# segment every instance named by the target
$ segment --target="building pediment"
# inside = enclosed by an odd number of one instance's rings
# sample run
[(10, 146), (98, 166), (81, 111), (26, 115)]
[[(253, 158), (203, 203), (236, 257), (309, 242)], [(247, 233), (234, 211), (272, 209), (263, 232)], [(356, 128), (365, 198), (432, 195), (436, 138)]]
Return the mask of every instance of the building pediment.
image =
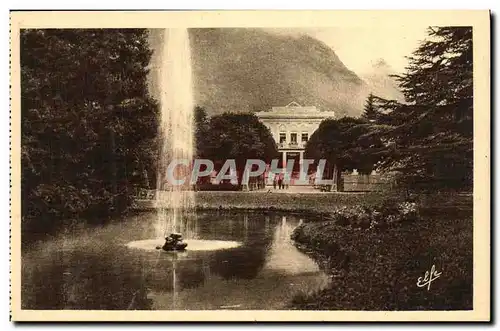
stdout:
[(315, 106), (303, 106), (292, 100), (288, 105), (284, 106), (272, 107), (272, 109), (267, 111), (256, 112), (255, 115), (262, 119), (282, 118), (284, 119), (288, 118), (291, 119), (295, 118), (300, 119), (319, 119), (334, 118), (336, 114), (332, 111), (322, 111), (318, 110)]
[(294, 101), (291, 102), (287, 105), (284, 107), (302, 107), (301, 105)]

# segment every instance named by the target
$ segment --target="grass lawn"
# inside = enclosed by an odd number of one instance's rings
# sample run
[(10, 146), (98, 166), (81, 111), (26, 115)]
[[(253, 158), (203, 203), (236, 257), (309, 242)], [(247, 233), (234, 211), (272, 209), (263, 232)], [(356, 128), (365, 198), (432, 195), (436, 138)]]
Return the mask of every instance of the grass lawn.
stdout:
[(333, 209), (340, 206), (347, 206), (361, 204), (373, 204), (379, 202), (384, 197), (376, 193), (320, 193), (316, 194), (304, 193), (295, 193), (291, 194), (281, 193), (251, 192), (196, 192), (196, 204), (198, 208), (207, 209), (241, 209), (264, 210), (277, 210), (310, 213), (328, 213)]
[[(293, 193), (268, 193), (264, 191), (258, 191), (244, 192), (238, 191), (234, 192), (222, 191), (197, 191), (195, 195), (196, 208), (201, 209), (247, 210), (280, 211), (320, 215), (322, 214), (327, 215), (334, 209), (341, 206), (348, 206), (366, 204), (376, 204), (383, 200), (384, 196), (379, 193)], [(134, 209), (139, 210), (146, 210), (154, 208), (154, 200), (136, 200)]]

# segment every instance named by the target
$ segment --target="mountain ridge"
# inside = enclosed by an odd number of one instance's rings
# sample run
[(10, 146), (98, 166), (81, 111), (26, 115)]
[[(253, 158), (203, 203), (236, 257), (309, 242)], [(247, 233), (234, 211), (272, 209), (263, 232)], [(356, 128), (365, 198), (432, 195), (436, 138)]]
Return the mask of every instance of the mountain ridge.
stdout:
[(193, 72), (195, 79), (195, 98), (197, 104), (206, 108), (209, 115), (226, 112), (259, 111), (267, 110), (274, 106), (283, 106), (294, 100), (303, 105), (314, 105), (321, 110), (334, 111), (341, 115), (355, 116), (360, 114), (364, 97), (360, 98), (366, 88), (363, 80), (343, 64), (333, 50), (318, 40), (306, 35), (296, 37), (277, 35), (257, 29), (191, 29), (190, 34), (192, 48)]
[[(193, 76), (194, 97), (196, 105), (204, 107), (210, 116), (227, 112), (252, 112), (269, 110), (275, 106), (285, 106), (293, 100), (304, 106), (315, 106), (322, 111), (335, 111), (338, 117), (349, 116), (359, 116), (362, 112), (364, 103), (370, 91), (387, 89), (390, 93), (384, 93), (388, 95), (394, 95), (391, 85), (376, 75), (365, 77), (357, 74), (345, 66), (333, 49), (323, 42), (307, 34), (288, 35), (284, 34), (277, 34), (257, 28), (198, 28), (189, 30)], [(151, 73), (152, 79), (158, 74), (153, 66)], [(152, 38), (153, 43), (161, 42), (157, 32), (156, 39)]]

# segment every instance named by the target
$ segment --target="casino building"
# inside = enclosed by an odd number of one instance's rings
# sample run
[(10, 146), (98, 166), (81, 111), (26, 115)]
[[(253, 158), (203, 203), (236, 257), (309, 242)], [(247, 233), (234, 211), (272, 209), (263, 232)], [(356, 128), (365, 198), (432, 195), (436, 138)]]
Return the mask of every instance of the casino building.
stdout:
[(256, 115), (260, 120), (271, 132), (278, 146), (278, 151), (280, 152), (282, 160), (281, 167), (289, 160), (294, 159), (294, 172), (300, 172), (306, 143), (319, 126), (324, 119), (336, 117), (334, 111), (321, 111), (313, 106), (302, 106), (296, 102), (292, 102), (283, 107), (274, 107), (270, 110), (266, 111), (257, 112)]

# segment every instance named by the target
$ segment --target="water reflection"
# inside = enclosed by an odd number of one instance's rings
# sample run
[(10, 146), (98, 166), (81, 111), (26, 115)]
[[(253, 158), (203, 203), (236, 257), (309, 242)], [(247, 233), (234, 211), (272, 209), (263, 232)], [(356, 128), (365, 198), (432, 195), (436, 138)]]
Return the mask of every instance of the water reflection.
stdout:
[(297, 223), (293, 221), (293, 225), (289, 224), (286, 216), (282, 216), (280, 224), (275, 227), (274, 235), (270, 249), (266, 257), (266, 269), (278, 271), (288, 274), (293, 274), (318, 273), (320, 270), (317, 264), (307, 256), (297, 250), (293, 244), (290, 238), (293, 229)]
[(296, 249), (290, 239), (291, 230), (301, 221), (297, 218), (278, 215), (268, 215), (214, 212), (199, 214), (194, 223), (199, 239), (240, 241), (242, 246), (229, 249), (210, 251), (189, 251), (178, 253), (132, 249), (125, 247), (128, 241), (147, 239), (154, 231), (154, 217), (150, 214), (143, 214), (97, 229), (84, 229), (79, 233), (67, 234), (23, 253), (23, 275), (22, 303), (24, 309), (279, 309), (288, 304), (293, 296), (299, 293), (315, 291), (328, 285), (329, 278), (321, 272), (314, 262)]

